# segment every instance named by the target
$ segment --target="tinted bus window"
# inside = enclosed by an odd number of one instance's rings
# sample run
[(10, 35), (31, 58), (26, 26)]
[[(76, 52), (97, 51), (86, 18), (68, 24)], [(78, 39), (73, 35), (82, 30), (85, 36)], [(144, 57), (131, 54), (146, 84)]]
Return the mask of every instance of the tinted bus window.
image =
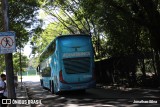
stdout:
[(46, 67), (46, 68), (42, 70), (42, 76), (45, 77), (50, 77), (51, 75), (51, 68), (50, 67)]
[(79, 58), (69, 58), (63, 59), (65, 71), (67, 73), (80, 73), (89, 72), (90, 68), (90, 58), (88, 57), (83, 57)]

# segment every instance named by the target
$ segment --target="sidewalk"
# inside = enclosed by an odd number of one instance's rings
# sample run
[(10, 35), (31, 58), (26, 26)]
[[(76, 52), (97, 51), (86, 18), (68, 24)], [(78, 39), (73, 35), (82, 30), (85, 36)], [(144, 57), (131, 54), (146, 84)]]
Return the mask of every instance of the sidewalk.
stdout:
[(31, 106), (27, 104), (23, 104), (24, 103), (23, 101), (26, 100), (28, 100), (28, 97), (26, 87), (24, 83), (23, 82), (21, 87), (21, 83), (18, 83), (18, 86), (16, 90), (16, 98), (20, 100), (21, 101), (23, 102), (21, 102), (22, 104), (18, 104), (17, 103), (16, 107), (31, 107)]
[[(35, 75), (37, 76), (23, 76), (22, 79), (23, 83), (22, 81), (22, 88), (21, 86), (21, 82), (19, 81), (21, 81), (19, 78), (18, 82), (19, 80), (18, 85), (18, 86), (16, 90), (16, 98), (22, 101), (27, 100), (28, 100), (28, 94), (26, 88), (26, 84), (24, 83), (30, 82), (30, 78), (32, 78), (32, 81), (36, 82), (34, 81), (39, 81), (40, 79), (39, 75)], [(16, 107), (31, 107), (31, 104), (17, 104)]]

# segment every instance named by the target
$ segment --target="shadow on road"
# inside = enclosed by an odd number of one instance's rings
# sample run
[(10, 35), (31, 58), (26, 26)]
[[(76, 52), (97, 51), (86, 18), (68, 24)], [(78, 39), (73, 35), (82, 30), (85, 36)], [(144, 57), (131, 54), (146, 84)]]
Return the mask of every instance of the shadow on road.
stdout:
[[(76, 107), (81, 107), (79, 106), (88, 107), (123, 107), (129, 106), (136, 107), (143, 107), (141, 106), (150, 107), (159, 107), (160, 105), (160, 97), (159, 99), (160, 94), (160, 90), (152, 89), (142, 89), (138, 88), (134, 89), (118, 89), (99, 87), (92, 89), (86, 90), (86, 92), (72, 91), (68, 91), (58, 94), (60, 95), (51, 94), (48, 90), (42, 89), (42, 88), (38, 82), (34, 83), (27, 83), (27, 87), (28, 93), (30, 99), (41, 99), (42, 103), (42, 105), (32, 105), (32, 107)], [(157, 100), (157, 104), (156, 102)]]

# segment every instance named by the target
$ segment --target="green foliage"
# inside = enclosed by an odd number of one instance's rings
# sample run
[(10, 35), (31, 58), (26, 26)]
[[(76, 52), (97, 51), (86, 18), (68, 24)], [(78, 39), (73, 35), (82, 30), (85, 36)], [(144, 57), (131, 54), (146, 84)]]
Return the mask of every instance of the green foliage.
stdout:
[(29, 65), (30, 66), (31, 66), (35, 69), (36, 69), (39, 63), (39, 57), (32, 57), (34, 58), (30, 58)]
[[(14, 54), (13, 55), (13, 62), (14, 72), (16, 72), (20, 71), (20, 53), (18, 52)], [(28, 60), (27, 56), (22, 55), (21, 57), (22, 61), (21, 65), (22, 63), (22, 71), (24, 71), (24, 70), (28, 65)], [(2, 63), (3, 62), (2, 64), (1, 62), (0, 68), (0, 72), (3, 72), (5, 69), (5, 62), (4, 64), (5, 60), (4, 55), (0, 55), (0, 59)]]
[[(10, 31), (14, 31), (16, 34), (16, 46), (17, 50), (21, 48), (21, 50), (28, 41), (30, 36), (31, 38), (33, 31), (36, 32), (36, 33), (41, 31), (40, 26), (41, 26), (41, 22), (37, 17), (38, 12), (40, 4), (40, 0), (8, 0), (8, 5), (9, 11), (8, 9), (9, 25), (9, 29)], [(15, 56), (19, 53), (15, 53), (17, 54), (14, 54), (15, 60), (14, 65), (14, 70), (15, 72), (19, 71), (18, 68), (19, 66), (18, 62), (19, 62), (17, 58), (19, 56)], [(0, 69), (2, 72), (5, 68), (5, 66), (4, 55), (0, 55), (0, 59), (2, 63), (1, 64)], [(3, 25), (2, 24), (2, 20), (0, 20), (0, 25)], [(1, 33), (2, 31), (2, 26), (0, 28)], [(0, 12), (0, 16), (2, 16), (2, 12)], [(23, 57), (25, 61), (27, 60), (25, 59), (27, 58)]]
[[(155, 44), (159, 43), (156, 41), (160, 39), (154, 34), (160, 34), (157, 30), (153, 31), (154, 28), (159, 28), (157, 24), (155, 23), (159, 23), (159, 21), (158, 17), (160, 16), (158, 10), (159, 12), (159, 6), (158, 8), (159, 3), (155, 1), (147, 0), (148, 1), (143, 0), (139, 1), (135, 1), (131, 0), (131, 1), (124, 0), (118, 1), (114, 0), (91, 0), (84, 0), (86, 1), (82, 1), (80, 6), (86, 10), (85, 14), (91, 17), (94, 17), (94, 19), (97, 23), (96, 24), (98, 29), (101, 29), (98, 31), (105, 32), (105, 36), (107, 36), (108, 42), (110, 42), (108, 45), (110, 49), (107, 51), (109, 52), (113, 51), (110, 54), (111, 56), (115, 54), (117, 55), (122, 53), (127, 54), (135, 53), (135, 51), (140, 51), (138, 50), (139, 48), (141, 52), (142, 47), (144, 50), (144, 43), (145, 45), (145, 50), (147, 51), (151, 50), (151, 47), (155, 49)], [(154, 27), (152, 30), (152, 26), (154, 26)], [(156, 40), (153, 38), (157, 38), (157, 40)], [(154, 16), (157, 15), (157, 17)]]
[[(39, 6), (40, 6), (38, 0), (8, 0), (8, 4), (9, 10), (8, 8), (9, 25), (9, 30), (12, 31), (16, 32), (16, 45), (18, 50), (19, 48), (24, 46), (24, 44), (26, 44), (28, 42), (30, 34), (28, 30), (26, 29), (35, 29), (39, 26), (41, 25), (40, 21), (37, 17)], [(2, 25), (2, 20), (0, 20), (0, 24)], [(1, 16), (2, 16), (1, 12), (0, 15)], [(1, 26), (0, 29), (2, 29), (1, 27), (3, 26)], [(33, 23), (34, 21), (34, 25)]]
[[(100, 59), (105, 57), (109, 58), (110, 57), (134, 56), (134, 64), (138, 64), (138, 60), (141, 64), (141, 71), (145, 77), (145, 68), (154, 68), (155, 73), (156, 75), (156, 71), (160, 74), (160, 44), (159, 45), (160, 37), (160, 9), (159, 7), (160, 3), (156, 0), (98, 0), (55, 0), (53, 1), (45, 1), (41, 7), (44, 11), (54, 19), (54, 23), (53, 24), (57, 23), (61, 25), (61, 28), (65, 28), (69, 33), (77, 34), (75, 33), (89, 33), (92, 35), (95, 52), (95, 58)], [(135, 75), (136, 71), (135, 71), (137, 66), (135, 66), (134, 70), (130, 70), (134, 79), (136, 79)], [(46, 46), (44, 42), (40, 42), (40, 44), (44, 44), (43, 46)], [(146, 58), (148, 60), (147, 63), (143, 60)], [(147, 56), (148, 52), (151, 55)], [(47, 37), (43, 38), (44, 41)], [(147, 66), (150, 65), (150, 67)], [(42, 49), (44, 48), (39, 48)]]
[(59, 0), (55, 0), (54, 2), (49, 2), (51, 1), (46, 2), (45, 5), (42, 6), (42, 8), (46, 13), (54, 18), (60, 22), (65, 28), (66, 29), (71, 33), (75, 34), (76, 33), (87, 33), (88, 35), (89, 31), (90, 33), (88, 23), (86, 18), (82, 16), (84, 15), (83, 14), (84, 10), (83, 9), (79, 7), (79, 1), (75, 0), (67, 0), (63, 1)]
[[(34, 37), (33, 37), (32, 41), (35, 41), (32, 43), (36, 45), (36, 47), (34, 47), (33, 53), (36, 53), (35, 50), (39, 53), (43, 51), (42, 50), (48, 45), (45, 43), (48, 43), (52, 40), (48, 39), (51, 37), (49, 36), (47, 36), (50, 29), (53, 31), (52, 35), (57, 36), (63, 34), (80, 34), (78, 33), (90, 34), (94, 32), (98, 32), (96, 30), (95, 23), (94, 21), (90, 19), (91, 18), (84, 14), (85, 12), (85, 11), (80, 5), (80, 1), (74, 0), (64, 0), (66, 1), (58, 0), (53, 1), (55, 2), (49, 1), (43, 1), (41, 8), (45, 13), (46, 17), (47, 15), (53, 20), (48, 20), (53, 23), (48, 25), (48, 26), (43, 33)], [(94, 38), (96, 38), (96, 34), (99, 35), (97, 34), (99, 33), (94, 33)], [(42, 36), (45, 35), (44, 37)], [(50, 27), (51, 26), (53, 27)], [(97, 41), (96, 39), (95, 40)], [(46, 41), (48, 42), (45, 42)]]
[(0, 65), (0, 73), (4, 71), (5, 69), (5, 63), (1, 63), (4, 62), (5, 62), (4, 55), (0, 55), (1, 64)]
[[(159, 7), (160, 3), (156, 0), (138, 0), (140, 1), (134, 0), (84, 0), (86, 1), (82, 1), (80, 6), (86, 10), (85, 14), (93, 18), (96, 23), (97, 28), (100, 32), (106, 36), (107, 40), (108, 41), (102, 41), (101, 38), (97, 38), (99, 42), (94, 44), (99, 45), (99, 46), (97, 50), (101, 50), (97, 53), (99, 53), (101, 59), (104, 56), (100, 55), (104, 52), (107, 53), (107, 57), (112, 57), (132, 55), (135, 57), (135, 61), (137, 65), (138, 61), (141, 65), (141, 71), (144, 79), (146, 76), (146, 71), (148, 71), (148, 68), (152, 68), (151, 72), (155, 74), (157, 77), (157, 74), (160, 75), (160, 43), (159, 45), (160, 37), (160, 14)], [(106, 42), (106, 47), (108, 48), (102, 48), (100, 44), (105, 44), (101, 42)], [(135, 73), (136, 71), (132, 72), (133, 80), (136, 79)], [(149, 60), (146, 64), (145, 60)]]
[[(13, 57), (13, 62), (14, 72), (19, 72), (20, 70), (20, 53), (18, 52), (14, 54)], [(29, 59), (27, 58), (28, 57), (22, 54), (21, 57), (21, 65), (22, 71), (26, 71), (25, 70), (28, 66)]]
[(33, 54), (38, 53), (40, 54), (44, 50), (47, 45), (49, 45), (50, 42), (58, 36), (62, 34), (68, 34), (68, 32), (65, 28), (64, 30), (64, 26), (61, 25), (63, 24), (56, 22), (49, 24), (43, 32), (39, 35), (33, 36), (32, 41), (35, 45), (35, 47), (34, 47), (32, 52)]

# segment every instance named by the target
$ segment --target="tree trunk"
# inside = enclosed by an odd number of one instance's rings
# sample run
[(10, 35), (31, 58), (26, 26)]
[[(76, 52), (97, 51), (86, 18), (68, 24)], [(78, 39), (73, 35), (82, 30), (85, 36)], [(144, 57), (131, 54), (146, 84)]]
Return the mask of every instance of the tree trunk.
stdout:
[(143, 80), (147, 79), (146, 78), (146, 69), (145, 68), (144, 57), (141, 61), (142, 65), (141, 69), (143, 76)]
[(155, 54), (153, 50), (152, 54), (153, 52), (152, 61), (153, 68), (155, 75), (155, 77), (158, 77), (157, 71), (155, 63)]
[(155, 51), (155, 60), (157, 71), (158, 77), (160, 77), (160, 59), (159, 52), (157, 51)]

